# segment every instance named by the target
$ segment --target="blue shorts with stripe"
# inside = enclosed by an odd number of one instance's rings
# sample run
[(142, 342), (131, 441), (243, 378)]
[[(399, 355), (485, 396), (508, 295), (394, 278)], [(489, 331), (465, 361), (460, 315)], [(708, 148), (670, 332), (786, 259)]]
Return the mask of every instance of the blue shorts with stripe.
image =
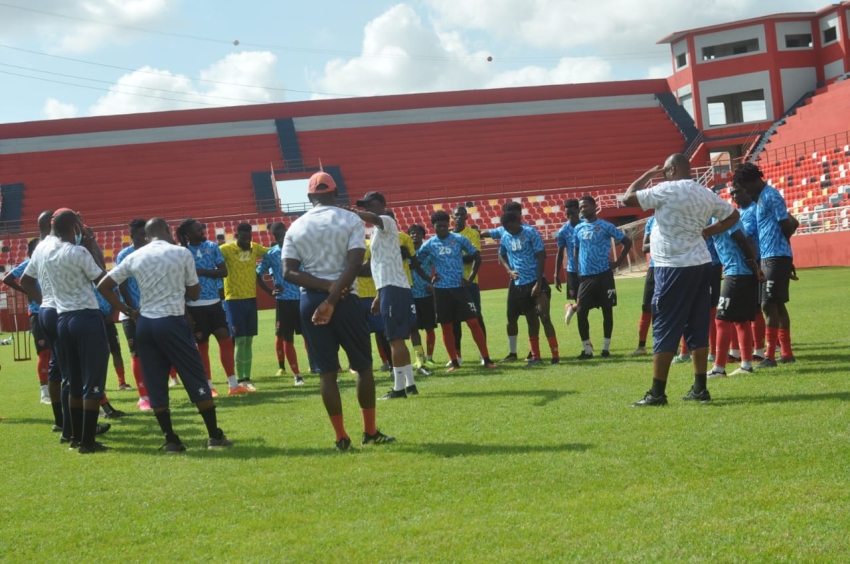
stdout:
[(247, 299), (226, 300), (226, 316), (229, 323), (231, 335), (233, 337), (256, 336), (258, 332), (258, 320), (257, 303), (256, 298), (251, 298)]
[(103, 398), (110, 354), (108, 340), (102, 314), (99, 309), (84, 309), (59, 314), (57, 323), (58, 337), (56, 348), (59, 354), (60, 368), (69, 385), (71, 397), (86, 400), (99, 399)]
[(388, 341), (400, 339), (406, 339), (410, 337), (411, 315), (415, 316), (415, 306), (412, 299), (411, 289), (394, 286), (385, 286), (379, 290), (380, 302), (380, 309), (385, 329), (385, 334)]

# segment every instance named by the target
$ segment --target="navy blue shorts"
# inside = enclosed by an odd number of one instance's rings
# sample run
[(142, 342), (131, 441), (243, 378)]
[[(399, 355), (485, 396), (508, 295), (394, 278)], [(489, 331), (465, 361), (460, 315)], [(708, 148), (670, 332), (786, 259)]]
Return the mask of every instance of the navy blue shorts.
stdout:
[(385, 328), (383, 317), (380, 315), (373, 315), (371, 312), (371, 308), (374, 298), (368, 297), (359, 298), (362, 310), (365, 312), (367, 323), (369, 333), (373, 333), (384, 332)]
[(368, 327), (360, 300), (356, 296), (340, 301), (336, 306), (330, 321), (327, 325), (316, 326), (311, 320), (316, 309), (328, 296), (328, 292), (306, 291), (301, 294), (300, 310), (302, 331), (310, 353), (311, 367), (322, 373), (332, 372), (336, 373), (340, 365), (338, 354), (340, 346), (346, 352), (350, 367), (359, 371), (372, 367), (371, 346)]
[(258, 332), (258, 315), (256, 298), (251, 298), (247, 299), (226, 300), (229, 317), (231, 336), (234, 337), (256, 336)]
[(415, 315), (415, 306), (412, 301), (412, 293), (410, 289), (393, 286), (387, 286), (379, 289), (381, 315), (385, 326), (385, 334), (388, 341), (410, 338), (411, 315)]
[(204, 367), (196, 345), (193, 329), (183, 316), (171, 316), (153, 319), (140, 316), (136, 323), (136, 343), (151, 406), (155, 408), (169, 407), (168, 383), (171, 366), (175, 368), (192, 403), (212, 399)]
[(99, 309), (86, 309), (58, 314), (58, 340), (56, 346), (59, 353), (61, 370), (69, 384), (71, 397), (85, 400), (102, 399), (108, 370), (110, 352), (102, 314)]
[(63, 382), (62, 372), (60, 367), (59, 354), (56, 345), (58, 341), (58, 311), (54, 308), (49, 308), (41, 307), (38, 314), (40, 325), (48, 347), (51, 352), (51, 358), (49, 362), (48, 382)]
[(654, 266), (655, 288), (652, 305), (653, 320), (654, 354), (665, 352), (675, 353), (678, 347), (679, 340), (683, 335), (690, 351), (708, 346), (711, 303), (711, 294), (710, 290), (712, 269), (710, 262), (703, 265), (677, 268)]

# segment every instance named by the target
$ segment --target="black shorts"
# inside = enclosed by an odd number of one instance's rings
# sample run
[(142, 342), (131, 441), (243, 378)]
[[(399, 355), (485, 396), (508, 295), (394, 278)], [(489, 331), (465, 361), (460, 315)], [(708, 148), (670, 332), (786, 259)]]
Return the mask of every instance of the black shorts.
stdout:
[(591, 309), (603, 307), (615, 307), (617, 304), (617, 299), (613, 271), (608, 270), (597, 275), (585, 276), (581, 277), (581, 282), (578, 293), (578, 306), (582, 309)]
[(654, 267), (649, 267), (646, 274), (644, 288), (642, 306), (642, 311), (645, 313), (650, 313), (651, 309), (652, 301), (655, 290), (655, 282)]
[(571, 272), (567, 271), (567, 298), (569, 299), (576, 300), (578, 295), (578, 291), (580, 287), (580, 278), (578, 272)]
[(30, 330), (34, 340), (35, 344), (36, 353), (39, 354), (44, 351), (49, 350), (49, 346), (39, 320), (39, 317), (37, 313), (31, 313), (29, 316), (30, 326)]
[[(536, 315), (537, 298), (531, 295), (535, 283), (519, 285), (511, 283), (508, 290), (507, 307), (507, 313), (508, 319), (515, 319), (522, 315)], [(549, 296), (551, 299), (551, 287), (544, 281), (542, 294)]]
[(115, 355), (120, 356), (121, 352), (120, 344), (116, 327), (114, 323), (104, 320), (104, 321), (110, 353), (115, 356)]
[(301, 335), (300, 302), (300, 300), (276, 300), (276, 314), (275, 335), (279, 337), (289, 337), (294, 334)]
[(207, 342), (209, 338), (216, 330), (221, 329), (229, 330), (227, 318), (221, 301), (214, 304), (202, 306), (187, 306), (187, 312), (191, 315), (194, 322), (193, 332), (198, 343)]
[(716, 265), (712, 264), (711, 269), (710, 289), (711, 297), (711, 308), (717, 308), (720, 296), (721, 296), (721, 288), (723, 276), (723, 268), (721, 263)]
[(135, 357), (137, 356), (136, 337), (136, 323), (132, 319), (128, 318), (122, 320), (122, 326), (131, 356)]
[(723, 321), (736, 322), (754, 321), (758, 305), (759, 282), (755, 275), (735, 275), (725, 277), (717, 308), (716, 318)]
[(477, 307), (469, 291), (466, 287), (461, 286), (456, 288), (434, 288), (437, 322), (441, 324), (459, 322), (465, 321), (478, 316)]
[(761, 300), (761, 304), (783, 304), (789, 302), (789, 288), (791, 272), (793, 261), (792, 257), (771, 257), (762, 259), (762, 269), (765, 276), (766, 280), (761, 286), (762, 291)]
[(359, 300), (350, 298), (338, 302), (329, 323), (325, 325), (315, 325), (312, 321), (312, 317), (318, 306), (328, 297), (329, 293), (310, 290), (301, 294), (300, 308), (303, 334), (307, 343), (311, 365), (323, 373), (336, 373), (340, 366), (338, 353), (341, 346), (348, 357), (348, 362), (352, 369), (360, 371), (372, 367), (372, 352), (366, 318)]
[(417, 324), (418, 328), (424, 330), (432, 330), (436, 328), (436, 316), (435, 299), (433, 295), (422, 298), (414, 298), (414, 302), (416, 310)]

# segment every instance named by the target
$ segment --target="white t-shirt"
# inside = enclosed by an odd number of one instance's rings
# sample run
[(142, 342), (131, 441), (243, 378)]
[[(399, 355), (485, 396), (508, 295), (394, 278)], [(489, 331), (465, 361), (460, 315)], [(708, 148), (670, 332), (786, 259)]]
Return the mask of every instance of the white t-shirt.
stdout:
[(652, 230), (650, 244), (652, 258), (656, 267), (680, 267), (695, 266), (711, 262), (711, 257), (701, 233), (711, 218), (725, 219), (734, 212), (734, 207), (709, 189), (692, 179), (662, 182), (650, 188), (638, 191), (636, 196), (643, 210), (655, 209), (655, 224)]
[(42, 286), (42, 292), (47, 287), (52, 292), (53, 306), (41, 304), (45, 307), (55, 307), (58, 314), (82, 310), (99, 310), (99, 305), (95, 296), (92, 282), (102, 275), (103, 270), (95, 261), (87, 249), (60, 240), (54, 237), (52, 241), (45, 240), (40, 243), (34, 252), (24, 274), (38, 279)]
[(383, 223), (383, 229), (377, 226), (372, 230), (371, 241), (371, 272), (377, 289), (389, 286), (404, 288), (410, 287), (407, 275), (404, 269), (400, 248), (398, 230), (395, 220), (388, 216), (380, 216)]
[[(38, 243), (31, 257), (30, 262), (24, 272), (25, 275), (38, 279), (41, 286), (42, 297), (41, 308), (56, 308), (53, 288), (50, 280), (40, 278), (37, 272), (38, 266), (33, 264), (33, 260), (39, 255), (48, 253), (50, 248), (60, 242), (59, 238), (52, 235), (49, 235)], [(37, 261), (44, 261), (40, 257)]]
[(140, 315), (153, 319), (171, 316), (183, 316), (185, 309), (185, 298), (186, 288), (199, 283), (193, 256), (188, 249), (163, 241), (158, 240), (147, 244), (127, 257), (107, 275), (119, 284), (132, 276), (138, 283), (141, 296), (140, 305)]
[[(364, 225), (357, 214), (335, 206), (320, 205), (313, 208), (297, 219), (287, 232), (282, 251), (282, 260), (293, 259), (300, 261), (302, 269), (307, 273), (323, 280), (336, 281), (345, 270), (348, 252), (353, 249), (366, 249)], [(356, 280), (352, 285), (352, 293), (357, 294)]]

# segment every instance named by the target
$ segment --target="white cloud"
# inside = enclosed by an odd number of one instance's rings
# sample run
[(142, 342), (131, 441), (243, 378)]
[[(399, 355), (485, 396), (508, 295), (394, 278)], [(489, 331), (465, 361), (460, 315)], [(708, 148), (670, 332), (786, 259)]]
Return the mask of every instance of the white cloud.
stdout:
[(78, 113), (78, 109), (75, 105), (67, 103), (63, 103), (56, 99), (52, 98), (48, 98), (44, 104), (42, 112), (45, 118), (50, 120), (55, 119), (63, 119), (76, 117)]
[(595, 81), (611, 78), (610, 65), (596, 57), (564, 58), (552, 69), (535, 66), (499, 71), (502, 67), (498, 61), (488, 62), (489, 53), (482, 50), (470, 51), (459, 32), (443, 32), (426, 27), (417, 13), (407, 4), (398, 4), (368, 23), (364, 29), (362, 55), (349, 59), (335, 59), (328, 62), (322, 73), (308, 77), (313, 89), (320, 92), (368, 96), (404, 93)]
[(647, 73), (647, 78), (653, 79), (662, 78), (666, 78), (670, 77), (673, 73), (672, 63), (668, 62), (667, 64), (655, 65), (650, 66)]
[(186, 76), (147, 66), (119, 78), (116, 86), (110, 88), (110, 92), (99, 99), (89, 108), (90, 115), (109, 115), (205, 107), (209, 105), (230, 106), (251, 103), (265, 103), (283, 100), (282, 92), (258, 87), (253, 85), (278, 86), (272, 79), (276, 74), (277, 57), (269, 52), (241, 52), (228, 55), (200, 72), (201, 81), (195, 81)]

